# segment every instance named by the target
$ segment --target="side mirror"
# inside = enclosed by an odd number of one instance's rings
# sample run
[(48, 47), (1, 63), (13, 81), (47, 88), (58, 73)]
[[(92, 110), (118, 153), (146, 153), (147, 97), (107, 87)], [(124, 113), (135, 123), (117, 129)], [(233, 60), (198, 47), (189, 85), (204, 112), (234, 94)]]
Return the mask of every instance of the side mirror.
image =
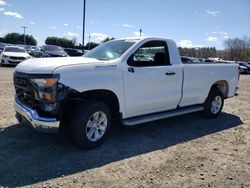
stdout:
[(127, 61), (128, 65), (132, 66), (134, 63), (134, 54), (132, 54), (128, 59)]

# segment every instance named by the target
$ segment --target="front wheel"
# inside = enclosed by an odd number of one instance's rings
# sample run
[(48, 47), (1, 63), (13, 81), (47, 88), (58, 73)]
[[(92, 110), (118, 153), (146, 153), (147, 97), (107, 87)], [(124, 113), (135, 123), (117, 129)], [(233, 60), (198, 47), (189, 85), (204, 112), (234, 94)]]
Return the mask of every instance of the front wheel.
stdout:
[(5, 67), (4, 61), (2, 59), (0, 62), (0, 66), (3, 67)]
[(217, 89), (212, 89), (209, 94), (209, 95), (204, 104), (204, 109), (203, 114), (207, 117), (214, 118), (218, 116), (222, 110), (224, 103), (224, 97), (222, 93)]
[(103, 143), (104, 140), (107, 136), (109, 132), (111, 125), (111, 113), (109, 107), (104, 103), (96, 101), (83, 101), (85, 102), (80, 102), (77, 107), (71, 118), (70, 123), (70, 127), (71, 137), (74, 143), (84, 148), (94, 148), (98, 146)]

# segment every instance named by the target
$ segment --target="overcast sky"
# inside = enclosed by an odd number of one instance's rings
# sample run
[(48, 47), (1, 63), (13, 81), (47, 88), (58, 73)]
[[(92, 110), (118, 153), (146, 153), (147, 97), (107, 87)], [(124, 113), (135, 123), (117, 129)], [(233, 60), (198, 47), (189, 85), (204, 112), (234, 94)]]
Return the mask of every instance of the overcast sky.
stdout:
[[(227, 38), (250, 36), (250, 0), (152, 0), (86, 0), (87, 4), (86, 11), (86, 43), (89, 39), (87, 35), (91, 34), (91, 41), (98, 42), (108, 36), (116, 38), (139, 35), (139, 30), (142, 29), (145, 36), (158, 36), (170, 38), (175, 40), (179, 46), (191, 47), (210, 46), (214, 46), (220, 49), (224, 48), (223, 41)], [(82, 40), (82, 20), (83, 0), (0, 0), (0, 36), (4, 36), (6, 33), (13, 32), (23, 33), (22, 26), (27, 26), (27, 34), (33, 35), (37, 40), (39, 45), (43, 44), (46, 37), (51, 36), (64, 37), (71, 39), (75, 36), (80, 44)]]

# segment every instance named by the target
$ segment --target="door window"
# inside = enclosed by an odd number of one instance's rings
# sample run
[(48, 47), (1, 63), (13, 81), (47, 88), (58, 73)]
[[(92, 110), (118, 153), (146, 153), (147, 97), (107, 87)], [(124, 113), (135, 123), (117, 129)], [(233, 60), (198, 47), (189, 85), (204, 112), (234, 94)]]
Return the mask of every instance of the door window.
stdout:
[(128, 61), (128, 65), (133, 66), (143, 67), (148, 66), (163, 66), (170, 65), (169, 56), (169, 55), (166, 42), (162, 41), (151, 41), (142, 45), (135, 53), (131, 55)]

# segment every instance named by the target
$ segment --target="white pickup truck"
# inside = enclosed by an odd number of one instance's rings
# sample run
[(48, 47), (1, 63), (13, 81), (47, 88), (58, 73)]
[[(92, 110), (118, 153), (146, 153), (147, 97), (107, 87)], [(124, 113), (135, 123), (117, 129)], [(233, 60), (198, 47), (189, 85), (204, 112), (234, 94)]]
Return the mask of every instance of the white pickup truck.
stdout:
[(101, 144), (108, 134), (112, 126), (119, 124), (119, 119), (123, 125), (130, 126), (174, 116), (200, 111), (207, 117), (215, 117), (222, 111), (224, 99), (235, 96), (237, 92), (239, 73), (237, 64), (182, 64), (177, 46), (172, 40), (155, 37), (149, 37), (140, 39), (120, 39), (101, 44), (81, 57), (52, 58), (32, 59), (23, 62), (16, 67), (14, 74), (14, 84), (16, 92), (15, 101), (16, 117), (20, 123), (31, 125), (34, 129), (42, 131), (53, 131), (66, 126), (76, 144), (86, 148), (92, 148)]

